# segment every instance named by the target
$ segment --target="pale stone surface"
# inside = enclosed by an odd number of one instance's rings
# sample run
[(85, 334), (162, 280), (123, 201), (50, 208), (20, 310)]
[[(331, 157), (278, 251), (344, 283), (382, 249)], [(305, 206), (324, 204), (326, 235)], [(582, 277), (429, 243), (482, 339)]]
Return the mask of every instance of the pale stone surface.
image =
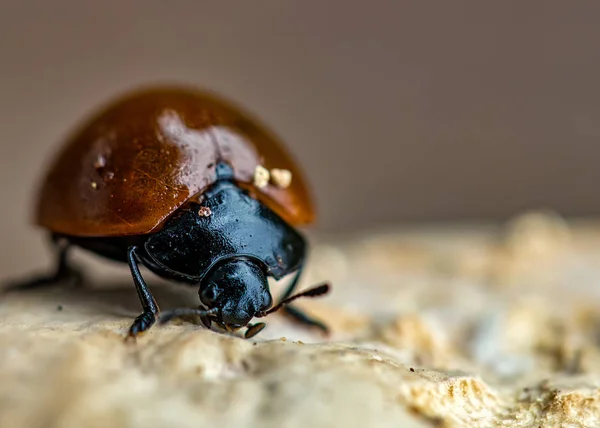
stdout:
[[(334, 333), (329, 340), (297, 326), (278, 314), (269, 316), (267, 329), (250, 341), (213, 332), (182, 322), (156, 327), (132, 344), (123, 342), (125, 330), (139, 309), (136, 296), (124, 270), (114, 286), (103, 285), (103, 264), (91, 271), (94, 279), (85, 290), (54, 289), (2, 296), (0, 311), (0, 427), (300, 427), (477, 427), (600, 426), (600, 226), (592, 223), (569, 224), (551, 213), (532, 213), (519, 217), (502, 228), (475, 225), (373, 233), (349, 237), (316, 237), (303, 287), (330, 278), (335, 288), (329, 298), (301, 301), (302, 307), (331, 324)], [(196, 304), (196, 291), (158, 282), (153, 287), (162, 309)]]

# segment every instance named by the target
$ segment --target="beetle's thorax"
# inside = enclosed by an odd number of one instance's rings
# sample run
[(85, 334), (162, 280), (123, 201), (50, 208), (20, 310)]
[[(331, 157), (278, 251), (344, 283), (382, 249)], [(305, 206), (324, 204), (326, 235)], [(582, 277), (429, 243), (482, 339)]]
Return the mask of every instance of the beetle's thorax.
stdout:
[(204, 193), (203, 203), (191, 203), (169, 220), (161, 230), (149, 236), (143, 245), (148, 267), (158, 274), (198, 285), (213, 268), (224, 260), (242, 257), (254, 259), (269, 275), (278, 279), (295, 270), (302, 264), (305, 254), (305, 242), (302, 236), (267, 207), (247, 194), (233, 183), (226, 181), (220, 181)]

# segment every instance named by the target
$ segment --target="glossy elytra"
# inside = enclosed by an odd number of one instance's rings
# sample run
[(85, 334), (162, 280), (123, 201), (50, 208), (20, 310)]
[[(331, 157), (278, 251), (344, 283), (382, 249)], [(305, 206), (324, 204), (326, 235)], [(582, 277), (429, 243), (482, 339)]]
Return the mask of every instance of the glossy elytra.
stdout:
[[(314, 297), (324, 294), (330, 289), (327, 283), (293, 296), (305, 262), (307, 243), (296, 227), (311, 223), (315, 216), (311, 197), (303, 174), (274, 133), (239, 107), (214, 94), (187, 87), (155, 87), (130, 92), (112, 101), (94, 114), (68, 139), (51, 164), (37, 196), (35, 223), (47, 230), (57, 254), (57, 271), (10, 287), (19, 289), (40, 287), (66, 280), (81, 282), (81, 274), (68, 260), (69, 249), (75, 246), (112, 260), (128, 264), (143, 310), (129, 328), (129, 337), (151, 328), (159, 316), (164, 323), (174, 317), (196, 314), (208, 328), (213, 322), (229, 332), (247, 326), (246, 338), (265, 328), (263, 323), (249, 324), (254, 317), (262, 317), (281, 308), (298, 321), (328, 331), (324, 324), (307, 316), (289, 303), (300, 296)], [(199, 308), (182, 308), (162, 313), (139, 269), (140, 264), (158, 276), (197, 287), (201, 304)], [(279, 280), (293, 273), (292, 279), (280, 302), (275, 305), (267, 282), (269, 277)]]

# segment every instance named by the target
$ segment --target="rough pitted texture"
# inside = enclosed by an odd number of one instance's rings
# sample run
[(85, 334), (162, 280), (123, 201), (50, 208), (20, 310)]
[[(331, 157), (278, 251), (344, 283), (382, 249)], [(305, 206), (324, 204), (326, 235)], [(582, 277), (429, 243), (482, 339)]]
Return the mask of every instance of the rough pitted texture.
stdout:
[[(501, 227), (481, 226), (408, 229), (346, 237), (317, 237), (303, 287), (329, 278), (335, 286), (329, 298), (302, 301), (299, 305), (330, 324), (334, 332), (329, 340), (297, 326), (279, 314), (269, 316), (267, 329), (251, 341), (214, 332), (182, 321), (154, 328), (131, 344), (122, 339), (139, 306), (126, 274), (109, 287), (96, 272), (85, 290), (52, 289), (2, 296), (0, 310), (0, 428), (9, 427), (262, 427), (485, 427), (600, 427), (600, 227), (592, 222), (571, 224), (550, 213), (529, 213)], [(196, 303), (195, 291), (159, 282), (152, 286), (163, 309)]]

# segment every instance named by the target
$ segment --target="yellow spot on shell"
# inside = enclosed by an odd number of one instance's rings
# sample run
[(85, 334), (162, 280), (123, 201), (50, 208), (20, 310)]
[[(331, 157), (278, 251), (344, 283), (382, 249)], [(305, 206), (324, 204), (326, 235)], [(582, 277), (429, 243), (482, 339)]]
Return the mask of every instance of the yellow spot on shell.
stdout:
[(277, 187), (282, 188), (286, 188), (290, 186), (292, 179), (292, 175), (291, 171), (283, 169), (271, 169), (270, 174), (271, 180)]
[(261, 165), (257, 165), (255, 169), (254, 176), (254, 185), (260, 188), (262, 188), (266, 187), (269, 182), (270, 177), (270, 173), (269, 172), (266, 168)]

